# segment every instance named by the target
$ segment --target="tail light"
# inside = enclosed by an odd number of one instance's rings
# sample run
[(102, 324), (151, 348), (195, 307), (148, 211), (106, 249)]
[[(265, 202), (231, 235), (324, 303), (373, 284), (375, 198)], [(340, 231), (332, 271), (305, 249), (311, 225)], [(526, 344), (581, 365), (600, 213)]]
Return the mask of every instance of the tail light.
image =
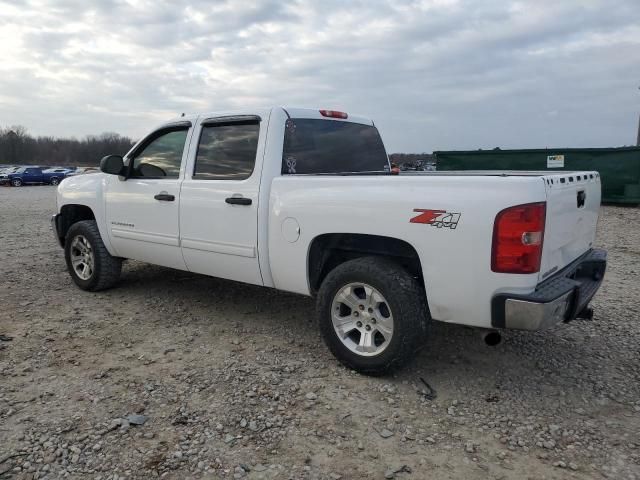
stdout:
[(515, 206), (508, 208), (499, 212), (495, 219), (493, 237), (491, 266), (492, 272), (526, 274), (539, 272), (540, 268), (545, 225), (546, 203), (542, 202)]
[(320, 114), (325, 117), (333, 118), (346, 119), (348, 118), (348, 114), (344, 112), (337, 111), (331, 110), (319, 110)]

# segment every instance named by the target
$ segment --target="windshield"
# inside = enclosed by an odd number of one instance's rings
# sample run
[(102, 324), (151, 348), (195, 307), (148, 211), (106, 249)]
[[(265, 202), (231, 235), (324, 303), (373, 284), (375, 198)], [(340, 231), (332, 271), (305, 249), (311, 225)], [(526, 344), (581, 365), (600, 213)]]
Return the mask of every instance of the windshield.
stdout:
[(378, 131), (374, 126), (348, 122), (316, 119), (290, 119), (286, 121), (282, 165), (282, 174), (330, 174), (380, 172), (389, 172), (388, 158)]

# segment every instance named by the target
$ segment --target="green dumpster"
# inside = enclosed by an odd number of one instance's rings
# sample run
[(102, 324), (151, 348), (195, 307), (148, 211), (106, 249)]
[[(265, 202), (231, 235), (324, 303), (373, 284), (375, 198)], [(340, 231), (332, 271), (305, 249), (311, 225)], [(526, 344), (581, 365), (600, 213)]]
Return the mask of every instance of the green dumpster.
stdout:
[(600, 172), (602, 187), (602, 201), (612, 203), (625, 203), (636, 204), (640, 203), (640, 147), (619, 147), (615, 148), (563, 148), (555, 149), (485, 150), (463, 151), (434, 151), (438, 171), (455, 170), (519, 170), (538, 171), (554, 170), (577, 171), (592, 170)]

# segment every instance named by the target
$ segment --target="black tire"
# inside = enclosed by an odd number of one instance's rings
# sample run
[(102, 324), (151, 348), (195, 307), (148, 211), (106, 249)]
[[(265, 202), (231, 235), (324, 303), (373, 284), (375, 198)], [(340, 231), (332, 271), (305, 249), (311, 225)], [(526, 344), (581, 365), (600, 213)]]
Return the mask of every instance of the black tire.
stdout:
[(60, 182), (60, 180), (56, 177), (54, 177), (50, 179), (49, 183), (53, 186), (57, 186)]
[(22, 180), (18, 178), (14, 178), (16, 179), (12, 179), (11, 182), (10, 182), (13, 187), (21, 187), (23, 184)]
[[(424, 289), (408, 272), (397, 263), (389, 259), (374, 257), (363, 257), (343, 263), (330, 272), (324, 280), (317, 297), (317, 311), (320, 331), (327, 346), (337, 359), (346, 366), (361, 373), (374, 376), (387, 374), (406, 365), (427, 340), (427, 331), (430, 320)], [(393, 333), (386, 348), (378, 354), (366, 356), (351, 351), (339, 337), (334, 328), (332, 320), (332, 309), (334, 297), (347, 285), (359, 282), (366, 283), (377, 290), (385, 299), (393, 316)]]
[[(107, 250), (101, 238), (96, 222), (92, 220), (78, 222), (72, 225), (67, 232), (65, 242), (65, 258), (68, 270), (73, 280), (77, 286), (84, 290), (91, 291), (98, 291), (110, 288), (117, 283), (120, 276), (122, 265), (122, 259), (111, 256)], [(74, 239), (79, 236), (83, 236), (87, 240), (91, 247), (93, 255), (93, 270), (90, 277), (86, 279), (81, 278), (72, 266), (71, 259), (71, 250)]]

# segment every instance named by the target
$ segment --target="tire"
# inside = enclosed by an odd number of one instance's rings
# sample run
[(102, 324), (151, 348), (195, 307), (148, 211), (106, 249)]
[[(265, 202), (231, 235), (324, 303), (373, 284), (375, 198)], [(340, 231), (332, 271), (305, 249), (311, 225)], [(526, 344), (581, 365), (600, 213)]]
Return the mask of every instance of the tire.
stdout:
[[(374, 376), (387, 374), (406, 365), (427, 340), (427, 330), (430, 319), (424, 290), (408, 272), (392, 260), (375, 257), (363, 257), (343, 263), (330, 272), (324, 280), (317, 297), (317, 312), (320, 330), (326, 344), (335, 357), (344, 365), (361, 373)], [(362, 340), (367, 328), (369, 333), (368, 342)], [(352, 325), (352, 317), (359, 320), (360, 326)], [(355, 308), (350, 308), (347, 304), (353, 304)], [(356, 317), (353, 311), (359, 311)]]
[(110, 288), (116, 284), (120, 276), (122, 265), (122, 259), (111, 256), (107, 250), (101, 238), (96, 222), (92, 220), (77, 222), (70, 227), (66, 235), (65, 244), (65, 258), (68, 270), (73, 280), (79, 288), (89, 291), (98, 291)]
[(60, 180), (58, 178), (54, 177), (50, 179), (49, 183), (53, 186), (57, 186), (60, 182)]
[(15, 187), (19, 187), (23, 185), (23, 183), (21, 179), (17, 178), (13, 179), (10, 181), (11, 185)]

